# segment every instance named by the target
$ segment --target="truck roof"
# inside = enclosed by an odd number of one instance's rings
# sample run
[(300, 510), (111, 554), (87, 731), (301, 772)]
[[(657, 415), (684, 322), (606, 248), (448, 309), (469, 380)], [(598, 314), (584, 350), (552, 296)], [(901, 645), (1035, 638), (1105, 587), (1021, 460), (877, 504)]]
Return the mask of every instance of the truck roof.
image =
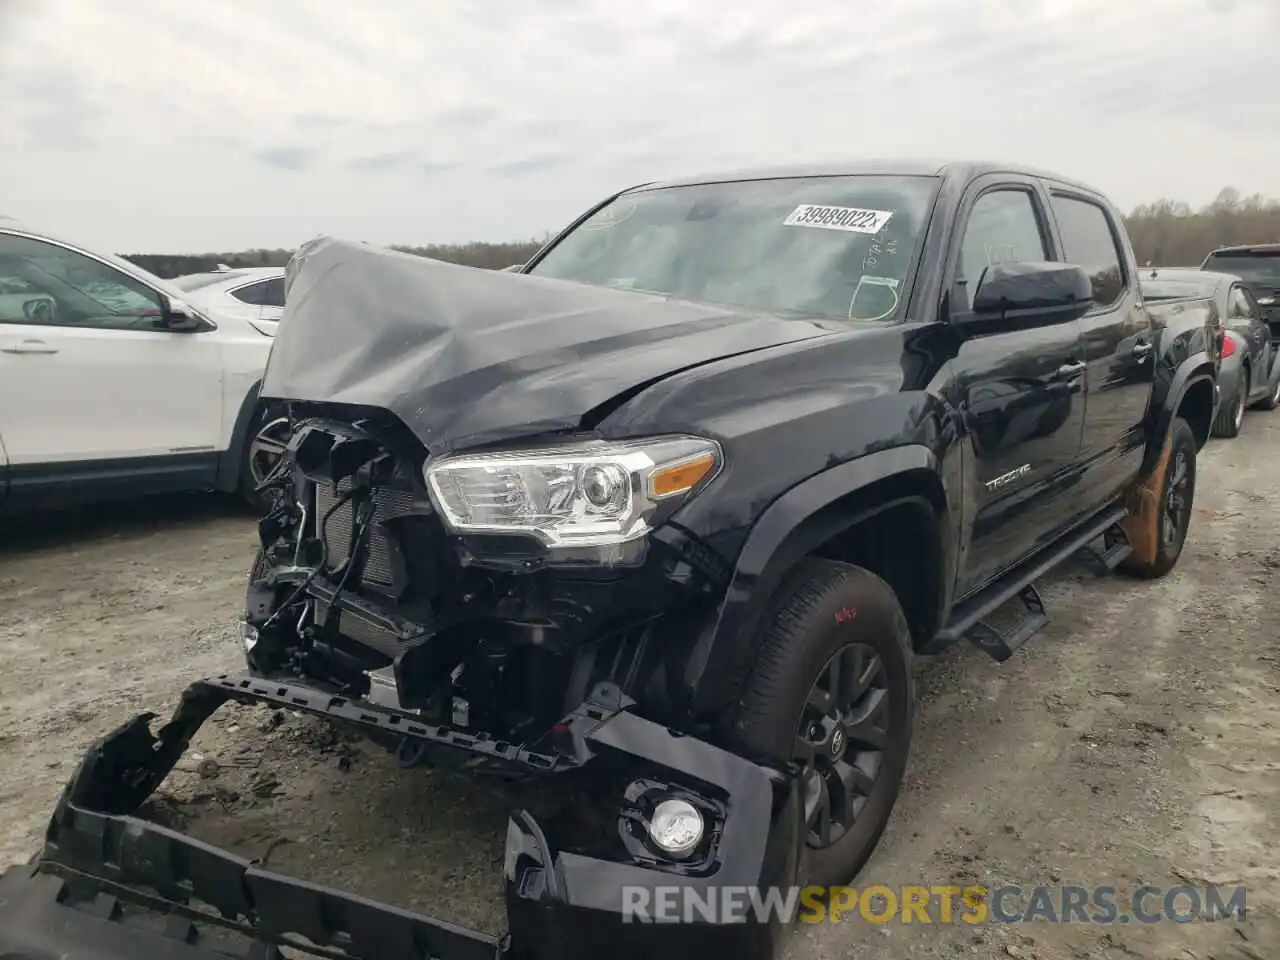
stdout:
[(805, 164), (748, 168), (677, 178), (646, 184), (636, 189), (657, 189), (676, 186), (751, 180), (834, 176), (877, 175), (926, 176), (965, 181), (974, 177), (990, 173), (1007, 173), (1052, 180), (1093, 193), (1097, 192), (1096, 188), (1053, 172), (1020, 164), (992, 161), (909, 158), (886, 158), (882, 159), (856, 159), (823, 161)]

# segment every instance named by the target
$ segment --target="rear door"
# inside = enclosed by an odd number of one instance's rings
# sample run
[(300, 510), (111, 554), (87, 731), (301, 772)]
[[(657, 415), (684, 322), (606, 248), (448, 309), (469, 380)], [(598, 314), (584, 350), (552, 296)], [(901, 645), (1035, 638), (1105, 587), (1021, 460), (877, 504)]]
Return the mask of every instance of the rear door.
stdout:
[(1051, 184), (1049, 195), (1063, 261), (1083, 267), (1092, 276), (1094, 305), (1080, 322), (1085, 361), (1088, 365), (1084, 431), (1080, 453), (1087, 484), (1101, 505), (1121, 490), (1137, 473), (1144, 455), (1146, 439), (1145, 425), (1154, 381), (1155, 354), (1151, 319), (1144, 307), (1122, 223), (1109, 205), (1095, 196)]
[[(974, 482), (967, 485), (974, 498), (973, 525), (957, 591), (964, 596), (1035, 551), (1072, 519), (1071, 496), (1065, 481), (1076, 464), (1084, 415), (1082, 395), (1085, 374), (1078, 323), (1070, 321), (1017, 330), (992, 330), (964, 338), (953, 361), (958, 404), (970, 442)], [(1044, 194), (1035, 180), (997, 175), (978, 179), (963, 202), (948, 267), (952, 272), (947, 312), (954, 317), (971, 312), (974, 294), (987, 267), (997, 263), (1055, 260)]]

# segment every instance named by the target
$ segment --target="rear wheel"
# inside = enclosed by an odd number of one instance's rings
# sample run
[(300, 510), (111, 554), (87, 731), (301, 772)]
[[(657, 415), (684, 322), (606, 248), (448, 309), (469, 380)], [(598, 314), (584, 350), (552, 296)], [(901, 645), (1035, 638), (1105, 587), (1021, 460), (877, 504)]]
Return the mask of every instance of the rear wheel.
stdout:
[(843, 884), (855, 876), (873, 852), (888, 821), (903, 778), (911, 740), (914, 699), (909, 630), (896, 596), (883, 580), (862, 568), (817, 559), (804, 561), (782, 591), (743, 696), (731, 718), (728, 737), (744, 754), (775, 762), (798, 761), (804, 769), (805, 812), (809, 826), (806, 847), (806, 882), (827, 885)]
[(1236, 392), (1222, 404), (1213, 424), (1213, 436), (1220, 438), (1233, 438), (1239, 435), (1245, 413), (1250, 386), (1249, 369), (1242, 366)]
[(1280, 376), (1278, 376), (1267, 398), (1256, 404), (1256, 409), (1268, 411), (1273, 410), (1280, 406)]
[(1174, 418), (1157, 465), (1144, 484), (1133, 493), (1130, 512), (1123, 525), (1133, 551), (1121, 564), (1122, 571), (1144, 578), (1164, 577), (1177, 563), (1190, 525), (1195, 488), (1197, 447), (1195, 436), (1189, 424), (1181, 418)]

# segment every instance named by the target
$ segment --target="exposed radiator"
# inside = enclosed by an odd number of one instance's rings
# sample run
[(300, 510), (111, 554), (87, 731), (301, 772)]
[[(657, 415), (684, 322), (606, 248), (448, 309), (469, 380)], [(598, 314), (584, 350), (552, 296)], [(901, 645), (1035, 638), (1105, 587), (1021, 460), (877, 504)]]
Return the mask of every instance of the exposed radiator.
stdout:
[[(381, 526), (383, 522), (412, 512), (414, 498), (410, 491), (376, 487), (372, 494), (375, 510), (371, 529), (368, 534), (369, 544), (362, 583), (389, 589), (393, 584), (390, 548), (386, 535)], [(334, 511), (327, 521), (325, 533), (328, 546), (329, 566), (336, 567), (350, 554), (352, 530), (352, 504), (346, 503)], [(318, 484), (316, 491), (317, 512), (315, 521), (318, 535), (320, 521), (330, 509), (337, 498), (333, 488)], [(338, 489), (339, 494), (350, 490), (351, 482), (348, 478), (340, 483)]]

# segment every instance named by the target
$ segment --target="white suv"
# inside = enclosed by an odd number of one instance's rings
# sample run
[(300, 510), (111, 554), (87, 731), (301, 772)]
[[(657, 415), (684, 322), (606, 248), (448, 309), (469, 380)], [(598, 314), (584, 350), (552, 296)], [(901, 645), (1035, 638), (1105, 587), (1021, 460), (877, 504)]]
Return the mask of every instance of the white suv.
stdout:
[(272, 327), (217, 310), (190, 305), (177, 288), (118, 257), (94, 253), (4, 220), (0, 222), (0, 512), (9, 513), (88, 501), (183, 490), (215, 489), (240, 492), (256, 501), (252, 491), (280, 454), (273, 421), (258, 404), (258, 388), (270, 349)]

